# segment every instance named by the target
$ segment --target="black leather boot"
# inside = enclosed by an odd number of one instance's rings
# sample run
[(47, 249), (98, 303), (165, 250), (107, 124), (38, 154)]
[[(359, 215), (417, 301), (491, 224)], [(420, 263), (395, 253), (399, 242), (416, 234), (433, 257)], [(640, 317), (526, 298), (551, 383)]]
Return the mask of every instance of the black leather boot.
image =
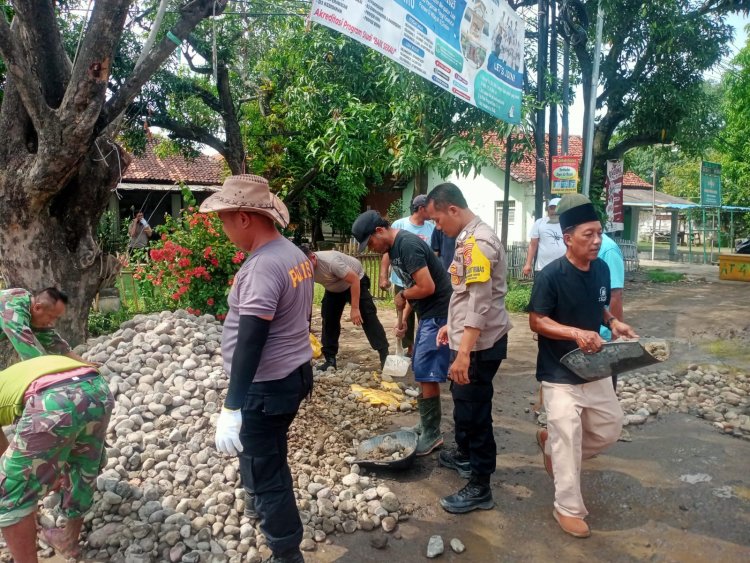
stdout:
[(445, 467), (456, 470), (461, 477), (465, 479), (471, 478), (470, 460), (468, 455), (457, 448), (450, 450), (445, 450), (441, 451), (438, 457), (439, 464)]
[(453, 513), (464, 513), (479, 509), (488, 510), (494, 508), (494, 503), (491, 490), (489, 483), (489, 476), (472, 476), (468, 484), (456, 493), (443, 498), (440, 501), (441, 506), (448, 512)]
[(336, 367), (336, 357), (334, 356), (326, 356), (325, 358), (325, 362), (318, 367), (317, 369), (324, 372), (328, 370), (328, 369), (332, 367), (335, 371)]

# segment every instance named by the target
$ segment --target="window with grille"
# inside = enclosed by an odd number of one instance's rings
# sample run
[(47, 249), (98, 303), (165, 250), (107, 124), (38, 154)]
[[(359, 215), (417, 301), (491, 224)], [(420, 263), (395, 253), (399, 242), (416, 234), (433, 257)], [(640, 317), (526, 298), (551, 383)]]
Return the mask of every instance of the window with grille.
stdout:
[[(503, 215), (503, 201), (495, 201), (495, 230), (498, 231), (502, 225)], [(511, 200), (508, 204), (508, 227), (515, 225), (515, 203), (517, 202)]]

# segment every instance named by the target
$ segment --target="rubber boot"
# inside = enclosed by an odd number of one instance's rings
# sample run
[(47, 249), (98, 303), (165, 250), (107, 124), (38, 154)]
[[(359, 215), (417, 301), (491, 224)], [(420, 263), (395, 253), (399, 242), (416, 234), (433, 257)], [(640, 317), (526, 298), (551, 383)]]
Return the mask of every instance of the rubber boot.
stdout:
[(423, 431), (422, 423), (421, 419), (413, 426), (404, 426), (399, 429), (403, 431), (413, 432), (419, 435), (421, 435)]
[(420, 420), (423, 429), (419, 437), (416, 452), (416, 456), (423, 456), (427, 455), (443, 444), (443, 437), (440, 431), (441, 415), (441, 409), (440, 396), (435, 397), (418, 399), (418, 403), (420, 415)]

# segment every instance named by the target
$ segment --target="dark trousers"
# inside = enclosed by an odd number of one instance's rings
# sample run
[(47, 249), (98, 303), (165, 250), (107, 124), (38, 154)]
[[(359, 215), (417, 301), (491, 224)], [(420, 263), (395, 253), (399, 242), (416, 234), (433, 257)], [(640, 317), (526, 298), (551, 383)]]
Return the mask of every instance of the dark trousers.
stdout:
[[(350, 290), (338, 293), (330, 292), (326, 290), (323, 297), (321, 309), (322, 323), (322, 351), (325, 357), (335, 357), (338, 352), (341, 327), (341, 318), (346, 304), (351, 302), (351, 294)], [(388, 341), (383, 327), (377, 316), (377, 310), (370, 292), (370, 279), (365, 275), (360, 281), (360, 301), (359, 306), (362, 317), (362, 327), (372, 349), (387, 355), (388, 347)]]
[(302, 540), (303, 530), (294, 495), (293, 482), (287, 459), (287, 431), (295, 417), (302, 399), (312, 391), (312, 366), (308, 363), (296, 369), (284, 379), (267, 382), (256, 382), (252, 384), (242, 411), (243, 421), (240, 436), (243, 449), (239, 456), (241, 477), (245, 488), (255, 493), (255, 509), (261, 519), (261, 529), (266, 537), (268, 545), (274, 554), (281, 554), (298, 548)]
[[(402, 346), (406, 349), (413, 347), (416, 322), (416, 311), (412, 308), (410, 313), (405, 320), (406, 322), (406, 332), (402, 340)], [(394, 285), (394, 295), (397, 294), (405, 289), (404, 286)]]
[[(507, 353), (507, 335), (505, 335), (490, 348), (470, 353), (469, 377), (470, 383), (461, 386), (451, 381), (450, 387), (454, 403), (455, 437), (458, 449), (469, 456), (472, 476), (488, 476), (495, 472), (497, 450), (493, 430), (492, 411), (493, 379)], [(456, 358), (456, 351), (451, 350), (451, 362)]]

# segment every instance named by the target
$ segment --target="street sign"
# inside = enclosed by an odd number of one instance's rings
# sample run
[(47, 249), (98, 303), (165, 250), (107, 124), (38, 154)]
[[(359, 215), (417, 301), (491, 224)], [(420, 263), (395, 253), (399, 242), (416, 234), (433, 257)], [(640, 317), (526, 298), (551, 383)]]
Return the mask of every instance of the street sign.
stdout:
[(701, 186), (701, 205), (705, 207), (720, 207), (722, 202), (721, 185), (721, 165), (717, 163), (702, 161), (701, 166), (700, 184)]
[(565, 194), (578, 192), (578, 178), (579, 161), (578, 157), (569, 156), (556, 155), (552, 157), (552, 171), (551, 194)]
[(377, 51), (457, 97), (510, 124), (520, 123), (523, 85), (524, 21), (509, 5), (506, 0), (405, 0), (313, 0), (309, 19), (344, 34)]

